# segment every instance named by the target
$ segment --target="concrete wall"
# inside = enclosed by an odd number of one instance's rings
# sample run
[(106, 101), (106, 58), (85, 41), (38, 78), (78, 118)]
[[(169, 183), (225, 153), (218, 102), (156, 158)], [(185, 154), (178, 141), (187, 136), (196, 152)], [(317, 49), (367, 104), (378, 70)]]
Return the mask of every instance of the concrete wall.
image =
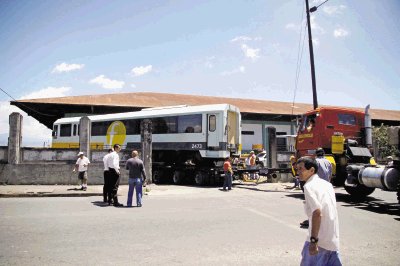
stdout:
[[(78, 149), (62, 149), (40, 148), (21, 148), (22, 160), (21, 164), (7, 164), (7, 147), (0, 147), (0, 184), (19, 185), (49, 184), (70, 185), (74, 185), (78, 183), (77, 174), (72, 172), (77, 158)], [(91, 162), (88, 169), (88, 184), (104, 184), (103, 173), (103, 163), (102, 158), (108, 152), (103, 150), (99, 151), (93, 150), (91, 153), (92, 158), (90, 158)], [(127, 184), (128, 180), (128, 175), (124, 168), (126, 160), (130, 158), (131, 150), (124, 150), (119, 153), (122, 177), (121, 184)]]
[[(77, 173), (72, 172), (75, 162), (67, 163), (52, 163), (24, 163), (16, 165), (6, 164), (0, 164), (0, 184), (17, 185), (37, 185), (41, 184), (46, 185), (52, 185), (56, 184), (61, 185), (75, 185), (79, 183), (78, 180)], [(88, 185), (100, 184), (104, 184), (103, 173), (103, 163), (90, 163), (88, 170)], [(128, 175), (127, 171), (123, 169), (123, 164), (121, 164), (121, 184), (128, 184)]]
[(0, 163), (7, 163), (8, 161), (8, 147), (6, 146), (0, 146)]

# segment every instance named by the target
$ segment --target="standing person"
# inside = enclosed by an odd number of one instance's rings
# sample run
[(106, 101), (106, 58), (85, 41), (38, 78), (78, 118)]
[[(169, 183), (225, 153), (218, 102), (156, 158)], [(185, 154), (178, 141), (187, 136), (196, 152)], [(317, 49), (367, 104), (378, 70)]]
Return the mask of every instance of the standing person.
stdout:
[(233, 189), (232, 188), (232, 176), (233, 172), (230, 160), (230, 157), (226, 157), (225, 161), (223, 166), (224, 170), (225, 177), (224, 178), (223, 190), (226, 191), (226, 187), (229, 190)]
[(80, 181), (81, 185), (81, 189), (85, 191), (87, 190), (87, 180), (88, 178), (87, 174), (88, 166), (90, 163), (89, 159), (86, 156), (85, 157), (83, 152), (80, 152), (77, 154), (78, 158), (74, 167), (73, 172), (79, 171), (78, 172), (78, 178)]
[[(113, 149), (109, 149), (107, 154), (103, 157), (104, 171), (104, 175), (103, 173), (104, 178), (103, 195), (103, 202), (107, 203), (108, 201), (108, 191), (110, 186), (109, 169), (107, 162), (107, 157), (108, 159), (109, 154), (113, 152)], [(110, 200), (111, 202), (111, 199)]]
[[(318, 167), (317, 175), (322, 179), (328, 181), (326, 182), (330, 182), (332, 174), (332, 166), (329, 160), (327, 160), (324, 156), (325, 154), (323, 149), (319, 147), (316, 151), (316, 160)], [(310, 221), (306, 220), (299, 224), (303, 227), (307, 227), (309, 226), (309, 222)]]
[(305, 181), (304, 191), (305, 197), (305, 212), (309, 219), (310, 223), (309, 231), (307, 239), (303, 247), (301, 264), (302, 266), (311, 265), (342, 265), (339, 256), (339, 226), (337, 209), (336, 205), (335, 192), (331, 183), (325, 181), (317, 176), (318, 166), (316, 160), (311, 157), (302, 157), (297, 162), (297, 169), (300, 180)]
[(120, 203), (119, 204), (117, 195), (120, 181), (120, 174), (119, 157), (118, 153), (120, 152), (121, 148), (120, 144), (116, 144), (112, 147), (114, 151), (109, 154), (107, 158), (107, 165), (109, 169), (109, 171), (108, 176), (110, 181), (109, 185), (108, 196), (108, 202), (110, 206), (111, 204), (111, 200), (113, 200), (113, 204), (116, 208), (124, 205)]
[(332, 166), (329, 160), (328, 160), (324, 157), (325, 153), (323, 149), (322, 148), (318, 148), (316, 151), (316, 161), (318, 165), (318, 171), (317, 173), (319, 177), (329, 182), (330, 182), (332, 175)]
[[(246, 158), (246, 163), (247, 167), (251, 170), (254, 170), (256, 167), (256, 157), (254, 151), (250, 151), (250, 152), (247, 159)], [(250, 178), (253, 179), (255, 179), (255, 175), (252, 171), (250, 174)]]
[[(132, 158), (128, 159), (126, 163), (126, 169), (129, 170), (129, 188), (128, 192), (127, 205), (128, 207), (132, 207), (132, 198), (134, 190), (136, 189), (136, 201), (137, 207), (142, 207), (142, 185), (145, 181), (146, 179), (146, 175), (144, 169), (144, 165), (142, 160), (138, 158), (138, 153), (135, 149), (131, 154)], [(143, 176), (143, 181), (142, 179)]]

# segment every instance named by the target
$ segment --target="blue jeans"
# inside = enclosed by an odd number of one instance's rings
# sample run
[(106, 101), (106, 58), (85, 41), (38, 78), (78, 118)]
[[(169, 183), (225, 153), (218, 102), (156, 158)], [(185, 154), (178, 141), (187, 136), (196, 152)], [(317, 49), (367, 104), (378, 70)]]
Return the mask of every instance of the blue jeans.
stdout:
[(132, 206), (132, 198), (134, 190), (135, 188), (136, 190), (136, 200), (137, 206), (141, 206), (142, 205), (141, 201), (142, 195), (142, 182), (141, 178), (129, 178), (129, 188), (128, 193), (127, 206), (130, 207)]
[(225, 190), (227, 186), (229, 190), (230, 189), (232, 188), (232, 176), (230, 172), (225, 172), (225, 174), (223, 188)]
[(306, 241), (305, 243), (301, 254), (302, 254), (301, 266), (341, 266), (342, 264), (340, 260), (339, 253), (338, 251), (332, 251), (324, 249), (320, 247), (317, 247), (319, 251), (317, 255), (313, 255), (313, 256), (309, 254), (309, 246), (310, 242)]

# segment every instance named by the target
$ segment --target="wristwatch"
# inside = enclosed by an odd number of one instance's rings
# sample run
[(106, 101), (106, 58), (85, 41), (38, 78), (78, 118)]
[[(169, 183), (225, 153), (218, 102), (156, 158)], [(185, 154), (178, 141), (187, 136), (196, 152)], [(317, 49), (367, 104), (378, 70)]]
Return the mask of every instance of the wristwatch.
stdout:
[(310, 238), (310, 242), (313, 243), (317, 243), (318, 242), (318, 238), (311, 236)]

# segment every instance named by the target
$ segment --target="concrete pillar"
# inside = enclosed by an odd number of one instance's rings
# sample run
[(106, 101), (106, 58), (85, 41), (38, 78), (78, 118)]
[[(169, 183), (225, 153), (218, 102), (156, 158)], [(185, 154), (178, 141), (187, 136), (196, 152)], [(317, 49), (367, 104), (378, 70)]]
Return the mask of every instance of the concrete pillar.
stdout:
[(80, 119), (79, 126), (79, 145), (80, 151), (84, 153), (86, 157), (88, 157), (90, 161), (91, 159), (90, 145), (91, 133), (91, 124), (90, 119), (86, 116), (85, 116)]
[(271, 168), (277, 168), (277, 145), (276, 132), (276, 128), (274, 127), (269, 127), (267, 128), (268, 134), (268, 149), (267, 153), (269, 157), (268, 167)]
[(22, 124), (23, 118), (21, 114), (17, 112), (13, 112), (9, 117), (9, 128), (8, 149), (8, 163), (11, 164), (17, 164), (21, 163), (21, 155), (20, 151), (22, 143)]
[(147, 184), (152, 183), (152, 121), (149, 119), (145, 119), (141, 121), (141, 135), (142, 153), (141, 153), (146, 175), (147, 177)]

